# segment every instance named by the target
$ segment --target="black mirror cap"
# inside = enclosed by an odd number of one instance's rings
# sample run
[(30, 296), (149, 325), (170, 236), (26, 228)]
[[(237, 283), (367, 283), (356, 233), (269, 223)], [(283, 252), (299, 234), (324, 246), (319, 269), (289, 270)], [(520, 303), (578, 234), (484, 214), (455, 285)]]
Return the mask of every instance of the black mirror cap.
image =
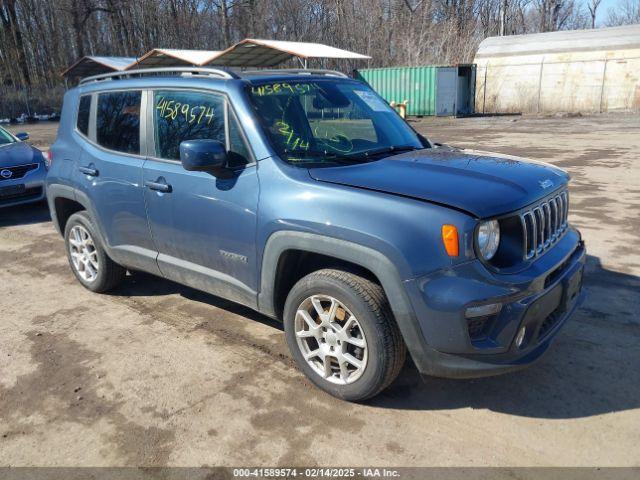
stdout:
[(19, 140), (24, 141), (28, 140), (30, 137), (28, 133), (26, 132), (20, 132), (15, 135)]
[(186, 140), (180, 143), (180, 159), (185, 170), (190, 171), (194, 171), (215, 172), (225, 168), (227, 161), (227, 154), (225, 145), (217, 140), (207, 139), (199, 139), (195, 140)]

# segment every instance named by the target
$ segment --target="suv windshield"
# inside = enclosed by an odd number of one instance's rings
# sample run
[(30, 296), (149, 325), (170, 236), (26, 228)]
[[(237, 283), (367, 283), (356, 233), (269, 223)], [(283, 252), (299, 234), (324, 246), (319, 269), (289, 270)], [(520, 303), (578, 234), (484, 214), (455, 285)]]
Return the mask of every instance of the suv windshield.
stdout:
[(303, 81), (277, 81), (253, 85), (248, 88), (249, 96), (261, 123), (273, 146), (282, 158), (291, 163), (311, 163), (328, 164), (361, 162), (403, 151), (425, 148), (418, 136), (396, 113), (387, 103), (367, 86), (356, 81), (329, 79), (315, 79)]
[(16, 142), (16, 140), (14, 137), (1, 127), (0, 128), (0, 146)]

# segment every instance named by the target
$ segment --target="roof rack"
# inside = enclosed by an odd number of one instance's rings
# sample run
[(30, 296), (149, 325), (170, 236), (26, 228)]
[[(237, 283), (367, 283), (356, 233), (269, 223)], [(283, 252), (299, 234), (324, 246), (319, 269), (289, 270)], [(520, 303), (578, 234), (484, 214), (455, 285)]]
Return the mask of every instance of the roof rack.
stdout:
[(205, 76), (226, 79), (234, 79), (241, 78), (233, 72), (229, 70), (218, 68), (192, 67), (164, 67), (162, 68), (156, 68), (138, 69), (107, 73), (88, 77), (80, 80), (79, 85), (84, 85), (89, 83), (109, 80), (129, 78), (136, 76), (164, 74), (179, 74), (182, 76)]
[(333, 70), (317, 69), (254, 69), (250, 70), (244, 70), (239, 73), (242, 74), (271, 74), (275, 75), (280, 74), (313, 75), (319, 75), (334, 76), (346, 78), (350, 78), (347, 75), (341, 72)]

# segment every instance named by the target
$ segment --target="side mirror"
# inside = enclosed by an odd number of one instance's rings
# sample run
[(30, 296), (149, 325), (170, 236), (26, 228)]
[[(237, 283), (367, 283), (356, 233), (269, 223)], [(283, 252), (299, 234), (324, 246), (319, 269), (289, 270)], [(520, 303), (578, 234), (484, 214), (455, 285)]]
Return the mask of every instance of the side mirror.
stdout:
[(24, 132), (20, 132), (15, 135), (19, 140), (24, 141), (28, 140), (30, 138), (28, 133)]
[(180, 143), (180, 159), (185, 170), (190, 171), (196, 171), (213, 172), (225, 168), (227, 161), (227, 154), (225, 146), (219, 141), (208, 139), (199, 139), (195, 140), (186, 140)]

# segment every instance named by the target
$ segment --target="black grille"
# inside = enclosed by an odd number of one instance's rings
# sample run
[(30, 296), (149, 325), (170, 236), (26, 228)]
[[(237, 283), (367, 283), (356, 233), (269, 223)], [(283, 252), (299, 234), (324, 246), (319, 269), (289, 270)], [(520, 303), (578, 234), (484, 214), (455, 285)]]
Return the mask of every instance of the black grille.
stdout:
[(4, 204), (10, 203), (17, 200), (21, 200), (31, 198), (35, 198), (39, 197), (42, 193), (42, 187), (33, 187), (35, 188), (30, 188), (8, 195), (4, 195), (0, 196), (0, 206)]
[[(27, 172), (37, 169), (40, 165), (36, 163), (28, 164), (16, 166), (6, 167), (0, 167), (0, 181), (19, 179), (25, 176)], [(12, 172), (10, 176), (2, 173), (6, 171)]]
[(559, 308), (553, 312), (545, 318), (540, 327), (538, 333), (538, 341), (542, 340), (546, 335), (553, 327), (561, 317), (561, 312)]
[(473, 340), (477, 340), (485, 337), (488, 321), (493, 315), (489, 315), (487, 316), (468, 318), (467, 320), (469, 337)]

